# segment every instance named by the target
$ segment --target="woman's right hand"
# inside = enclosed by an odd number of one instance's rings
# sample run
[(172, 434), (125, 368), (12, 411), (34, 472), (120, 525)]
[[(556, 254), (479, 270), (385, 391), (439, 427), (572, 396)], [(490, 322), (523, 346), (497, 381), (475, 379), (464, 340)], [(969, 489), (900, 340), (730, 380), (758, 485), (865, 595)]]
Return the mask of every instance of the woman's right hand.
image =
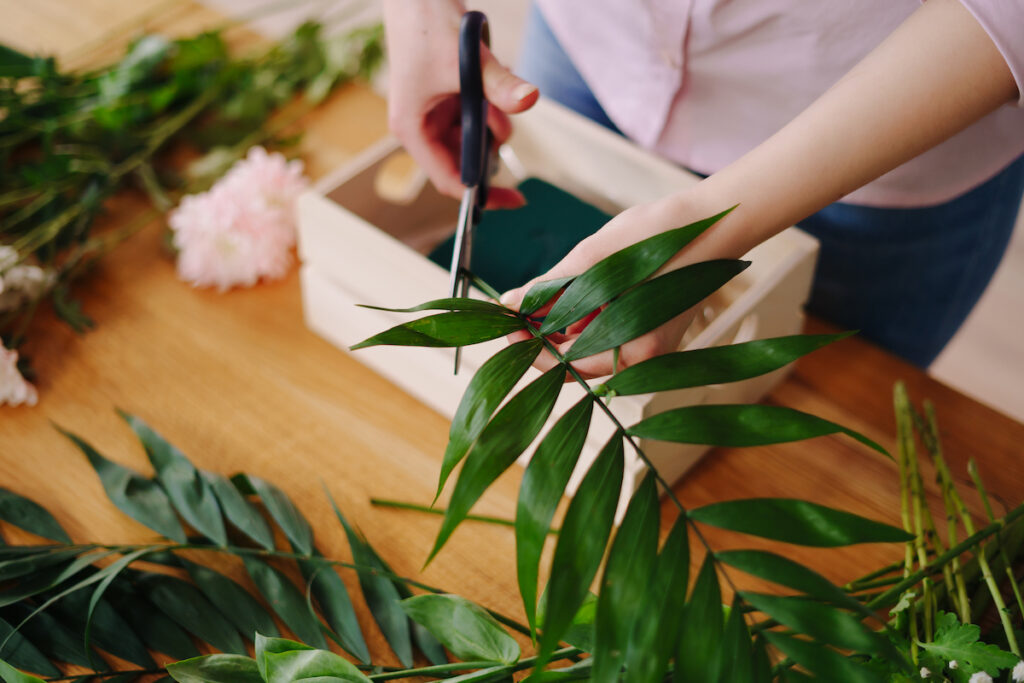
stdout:
[[(459, 171), (461, 138), (460, 121), (458, 42), (460, 21), (465, 9), (458, 0), (385, 0), (383, 4), (389, 60), (388, 120), (390, 129), (425, 172), (441, 193), (458, 198), (462, 193)], [(524, 111), (536, 102), (539, 95), (536, 87), (517, 77), (497, 60), (486, 46), (481, 46), (481, 55), (484, 92), (488, 102), (488, 123), (498, 145), (511, 133), (511, 124), (507, 115)], [(508, 208), (523, 205), (522, 195), (515, 189), (491, 187), (488, 198), (488, 208)]]

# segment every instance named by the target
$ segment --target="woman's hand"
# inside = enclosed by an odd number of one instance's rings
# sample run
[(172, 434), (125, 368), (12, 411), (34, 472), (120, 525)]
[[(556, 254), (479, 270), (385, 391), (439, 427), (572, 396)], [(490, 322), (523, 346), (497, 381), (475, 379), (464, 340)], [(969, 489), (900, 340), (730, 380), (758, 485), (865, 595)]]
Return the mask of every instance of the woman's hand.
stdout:
[[(465, 9), (457, 0), (385, 0), (384, 9), (389, 65), (388, 121), (391, 130), (426, 173), (441, 193), (460, 198), (463, 189), (459, 176), (460, 124), (458, 42), (460, 21)], [(537, 88), (516, 76), (499, 62), (487, 48), (482, 45), (481, 54), (484, 93), (488, 102), (488, 123), (499, 145), (512, 132), (508, 114), (521, 112), (532, 106), (539, 98)], [(505, 208), (523, 205), (522, 195), (514, 189), (491, 187), (488, 198), (488, 208)]]
[[(606, 257), (632, 243), (718, 213), (723, 207), (707, 210), (700, 207), (699, 192), (687, 191), (652, 204), (633, 207), (621, 213), (592, 235), (579, 243), (566, 257), (545, 274), (518, 288), (507, 292), (500, 298), (503, 304), (514, 309), (519, 309), (526, 293), (537, 282), (580, 274)], [(622, 346), (616, 359), (612, 350), (573, 362), (572, 367), (586, 378), (604, 376), (657, 355), (677, 350), (684, 333), (695, 316), (695, 309), (691, 309), (652, 331)], [(731, 257), (730, 253), (719, 251), (723, 246), (720, 240), (697, 239), (661, 269), (656, 275), (703, 260)], [(561, 354), (565, 353), (599, 311), (595, 311), (578, 322), (567, 327), (564, 333), (555, 333), (547, 336)], [(533, 365), (543, 370), (553, 368), (557, 362), (551, 353), (542, 353)], [(509, 342), (525, 340), (533, 335), (524, 330), (509, 336)], [(554, 299), (535, 314), (542, 317), (553, 303)], [(729, 215), (718, 224), (729, 220)]]

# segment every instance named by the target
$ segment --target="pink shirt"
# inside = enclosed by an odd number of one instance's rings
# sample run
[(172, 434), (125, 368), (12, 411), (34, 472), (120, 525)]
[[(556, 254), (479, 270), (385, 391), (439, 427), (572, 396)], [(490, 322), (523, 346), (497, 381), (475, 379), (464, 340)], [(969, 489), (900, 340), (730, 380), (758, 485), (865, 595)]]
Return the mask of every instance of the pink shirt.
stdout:
[[(865, 56), (919, 6), (919, 0), (859, 0), (852, 2), (805, 0), (538, 0), (543, 16), (613, 122), (634, 141), (693, 170), (709, 175), (745, 154), (790, 121)], [(986, 30), (1010, 66), (1022, 96), (1017, 103), (1004, 106), (957, 135), (845, 197), (843, 201), (870, 206), (908, 207), (942, 203), (986, 181), (1024, 152), (1024, 0), (961, 0)]]

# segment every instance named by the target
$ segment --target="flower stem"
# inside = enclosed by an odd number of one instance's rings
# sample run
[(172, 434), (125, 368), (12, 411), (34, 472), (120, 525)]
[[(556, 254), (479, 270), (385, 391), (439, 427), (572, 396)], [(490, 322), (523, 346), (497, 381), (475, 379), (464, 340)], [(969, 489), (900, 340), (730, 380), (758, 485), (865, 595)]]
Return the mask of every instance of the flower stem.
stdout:
[[(957, 512), (962, 503), (959, 499), (952, 476), (943, 456), (934, 408), (930, 401), (925, 400), (924, 405), (927, 421), (919, 424), (919, 430), (936, 469), (942, 492), (947, 518), (948, 543), (951, 547), (957, 543)], [(970, 602), (966, 592), (966, 586), (959, 557), (957, 556), (950, 562), (956, 588), (956, 604), (961, 623), (967, 624), (971, 622)], [(969, 518), (969, 512), (963, 507), (960, 514)]]
[[(911, 458), (912, 434), (909, 423), (909, 410), (907, 394), (903, 382), (897, 382), (894, 388), (893, 400), (897, 426), (898, 450), (898, 462), (900, 489), (900, 504), (902, 527), (909, 533), (913, 533), (910, 508), (911, 485), (911, 472), (909, 462)], [(911, 599), (907, 611), (910, 636), (910, 656), (916, 667), (918, 660), (919, 639), (917, 617), (917, 602)], [(906, 542), (904, 552), (904, 567), (903, 572), (904, 580), (913, 573), (914, 561), (914, 544), (918, 537), (916, 533), (913, 540)], [(923, 579), (928, 580), (926, 575)]]
[(938, 573), (944, 565), (951, 562), (962, 554), (974, 548), (982, 541), (997, 533), (1005, 526), (1024, 516), (1024, 503), (1008, 513), (1000, 522), (991, 524), (977, 531), (930, 562), (926, 567), (922, 568), (906, 577), (887, 591), (881, 593), (866, 604), (869, 609), (878, 609), (889, 604), (905, 590), (918, 582), (924, 577)]
[[(1014, 654), (1021, 658), (1021, 652), (1007, 608), (1003, 600), (1001, 591), (995, 580), (983, 548), (977, 554), (979, 564), (985, 581), (988, 586), (1006, 634), (1009, 647)], [(1024, 614), (1024, 604), (1012, 570), (1012, 566), (1000, 543), (1001, 539), (1002, 523), (996, 521), (988, 499), (986, 490), (978, 472), (975, 460), (971, 458), (968, 464), (968, 471), (978, 490), (990, 520), (997, 523), (999, 527), (995, 541), (1006, 567), (1015, 596)], [(971, 528), (967, 527), (970, 533)]]

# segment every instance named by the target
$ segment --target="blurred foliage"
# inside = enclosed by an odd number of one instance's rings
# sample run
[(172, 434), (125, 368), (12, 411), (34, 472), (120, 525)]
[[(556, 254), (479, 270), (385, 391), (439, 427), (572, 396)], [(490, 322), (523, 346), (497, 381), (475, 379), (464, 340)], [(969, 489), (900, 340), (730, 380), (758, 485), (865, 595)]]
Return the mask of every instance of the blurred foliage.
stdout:
[[(21, 263), (41, 266), (50, 275), (46, 288), (33, 300), (0, 313), (0, 335), (8, 347), (18, 347), (40, 297), (52, 297), (56, 313), (78, 331), (92, 324), (69, 293), (69, 283), (89, 264), (132, 231), (94, 236), (92, 229), (108, 197), (133, 184), (147, 192), (156, 210), (167, 211), (178, 193), (204, 189), (252, 144), (295, 142), (279, 137), (266, 126), (275, 111), (300, 97), (311, 106), (326, 97), (334, 87), (356, 77), (368, 77), (380, 63), (383, 55), (381, 25), (366, 26), (336, 37), (325, 36), (321, 24), (309, 21), (255, 57), (232, 57), (220, 29), (177, 40), (149, 34), (132, 43), (121, 60), (105, 68), (87, 72), (62, 72), (53, 58), (27, 56), (0, 45), (0, 244), (15, 248), (18, 262), (0, 264), (4, 272)], [(186, 170), (171, 161), (170, 149), (186, 145), (200, 156)]]

